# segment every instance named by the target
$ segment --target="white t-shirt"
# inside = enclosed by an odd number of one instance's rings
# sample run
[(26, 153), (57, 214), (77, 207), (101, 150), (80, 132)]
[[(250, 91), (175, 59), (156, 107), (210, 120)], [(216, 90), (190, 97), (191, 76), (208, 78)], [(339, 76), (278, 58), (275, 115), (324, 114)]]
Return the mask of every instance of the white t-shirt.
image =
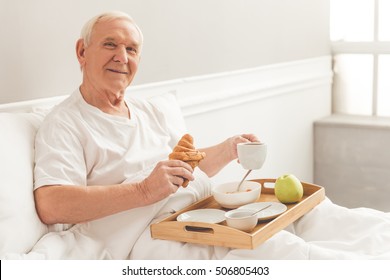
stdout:
[(170, 152), (185, 130), (184, 120), (176, 111), (180, 108), (173, 103), (177, 102), (173, 94), (145, 99), (126, 98), (126, 103), (130, 110), (131, 118), (129, 119), (107, 114), (85, 102), (80, 92), (76, 90), (73, 94), (49, 113), (37, 134), (35, 147), (36, 151), (36, 160), (34, 176), (34, 189), (47, 185), (104, 185), (121, 183), (152, 169), (158, 161), (167, 159)]
[[(170, 93), (146, 99), (126, 98), (126, 103), (130, 110), (131, 119), (109, 115), (86, 103), (78, 89), (48, 114), (36, 136), (36, 159), (34, 185), (35, 189), (45, 185), (100, 185), (139, 181), (148, 176), (158, 161), (168, 160), (168, 155), (181, 137), (186, 132), (184, 120), (175, 96)], [(73, 241), (72, 250), (66, 250), (63, 256), (60, 249), (55, 258), (80, 258), (79, 252), (85, 252), (85, 256), (92, 256), (97, 259), (106, 254), (105, 258), (124, 259), (129, 253), (134, 243), (154, 219), (165, 216), (186, 206), (210, 194), (211, 185), (208, 176), (198, 168), (193, 172), (196, 179), (186, 188), (180, 188), (177, 192), (158, 202), (73, 226), (58, 224), (50, 226), (49, 231), (69, 230), (60, 235)], [(88, 251), (84, 250), (84, 244), (88, 244)], [(49, 234), (46, 239), (52, 240)]]

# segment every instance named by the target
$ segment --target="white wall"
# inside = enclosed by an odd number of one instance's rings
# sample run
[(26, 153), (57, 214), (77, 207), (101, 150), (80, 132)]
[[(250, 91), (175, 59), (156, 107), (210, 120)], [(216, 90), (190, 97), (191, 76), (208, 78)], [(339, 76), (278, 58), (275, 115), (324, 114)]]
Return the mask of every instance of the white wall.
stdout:
[(67, 94), (73, 91), (80, 83), (80, 74), (74, 52), (74, 45), (84, 22), (92, 16), (106, 10), (122, 10), (132, 15), (143, 30), (145, 37), (144, 51), (140, 69), (134, 84), (142, 84), (159, 81), (254, 67), (287, 61), (292, 61), (329, 54), (328, 18), (329, 0), (247, 0), (243, 1), (231, 0), (109, 0), (33, 0), (0, 0), (0, 35), (2, 39), (0, 46), (0, 103), (5, 103), (35, 98)]

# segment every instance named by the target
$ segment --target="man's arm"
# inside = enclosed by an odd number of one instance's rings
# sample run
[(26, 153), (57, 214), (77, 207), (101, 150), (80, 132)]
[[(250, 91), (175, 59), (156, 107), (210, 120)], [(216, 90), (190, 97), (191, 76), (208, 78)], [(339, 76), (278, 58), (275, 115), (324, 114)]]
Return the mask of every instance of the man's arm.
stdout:
[(193, 180), (192, 169), (188, 164), (177, 160), (171, 160), (169, 161), (163, 161), (158, 164), (149, 176), (139, 183), (108, 185), (110, 186), (75, 186), (57, 185), (43, 186), (35, 190), (34, 194), (37, 212), (41, 220), (46, 224), (64, 223), (69, 224), (73, 224), (90, 221), (127, 210), (151, 204), (161, 200), (174, 193), (183, 182), (183, 178)]
[(233, 136), (221, 143), (211, 147), (200, 149), (199, 150), (206, 153), (206, 158), (199, 163), (199, 168), (203, 171), (210, 177), (215, 175), (232, 160), (237, 159), (237, 144), (245, 142), (258, 142), (259, 140), (255, 135), (251, 134), (243, 134), (241, 135)]

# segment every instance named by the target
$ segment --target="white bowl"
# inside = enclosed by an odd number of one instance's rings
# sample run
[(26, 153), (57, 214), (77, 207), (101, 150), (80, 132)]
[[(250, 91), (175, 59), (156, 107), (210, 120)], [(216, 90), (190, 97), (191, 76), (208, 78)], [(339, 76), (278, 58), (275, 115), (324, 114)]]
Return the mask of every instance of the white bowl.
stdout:
[(253, 230), (257, 224), (258, 220), (258, 218), (256, 214), (252, 214), (256, 211), (245, 209), (235, 209), (227, 212), (225, 214), (226, 221), (228, 226), (231, 227), (244, 231), (249, 232)]
[(243, 205), (251, 203), (257, 201), (260, 196), (261, 190), (261, 184), (256, 182), (250, 181), (244, 181), (240, 187), (240, 191), (236, 192), (239, 182), (231, 182), (222, 184), (217, 186), (213, 188), (212, 193), (215, 199), (221, 206), (225, 208), (232, 209), (237, 208)]

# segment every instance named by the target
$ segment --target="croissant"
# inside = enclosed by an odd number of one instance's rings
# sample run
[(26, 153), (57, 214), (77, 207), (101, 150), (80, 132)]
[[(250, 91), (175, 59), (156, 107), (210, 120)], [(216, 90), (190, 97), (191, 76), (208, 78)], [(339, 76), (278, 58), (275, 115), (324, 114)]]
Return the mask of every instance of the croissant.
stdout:
[[(205, 158), (206, 154), (195, 149), (195, 148), (193, 144), (193, 138), (190, 134), (186, 134), (182, 136), (182, 137), (174, 148), (171, 154), (169, 154), (169, 159), (171, 160), (175, 159), (176, 160), (181, 160), (189, 164), (193, 169), (197, 166), (198, 166), (200, 161)], [(181, 186), (186, 187), (188, 187), (187, 186), (189, 182), (186, 178)]]

